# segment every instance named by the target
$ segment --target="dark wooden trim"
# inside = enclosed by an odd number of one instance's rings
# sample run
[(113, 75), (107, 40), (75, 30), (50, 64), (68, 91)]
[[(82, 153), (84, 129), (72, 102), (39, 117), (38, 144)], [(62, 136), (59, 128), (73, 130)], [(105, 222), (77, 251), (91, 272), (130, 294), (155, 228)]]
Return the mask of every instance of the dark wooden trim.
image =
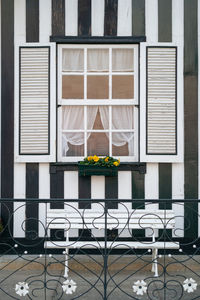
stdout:
[[(144, 188), (144, 174), (141, 174), (138, 172), (133, 171), (132, 174), (132, 199), (144, 199), (145, 195)], [(143, 209), (145, 205), (140, 202), (139, 203), (135, 202), (132, 206), (134, 208), (138, 208)]]
[(59, 35), (64, 36), (65, 34), (65, 0), (52, 0), (52, 35), (54, 36)]
[[(141, 174), (133, 171), (132, 174), (132, 199), (143, 199), (145, 198), (144, 183), (144, 174)], [(132, 230), (132, 236), (135, 238), (141, 237), (145, 237), (145, 230), (143, 229), (140, 229), (136, 230)], [(132, 208), (135, 209), (145, 209), (145, 203), (143, 202), (134, 201), (132, 204)]]
[(135, 36), (145, 36), (145, 0), (132, 0), (132, 35)]
[[(58, 198), (63, 199), (64, 197), (64, 172), (58, 172), (55, 174), (50, 174), (50, 197), (53, 198)], [(51, 208), (62, 208), (64, 207), (63, 203), (51, 203)]]
[[(79, 193), (79, 198), (84, 199), (91, 199), (91, 177), (87, 176), (79, 176), (79, 187), (78, 185)], [(80, 202), (79, 204), (79, 208), (81, 209), (88, 208), (88, 209), (92, 207), (91, 206), (86, 200), (85, 204), (84, 202)]]
[(105, 36), (101, 37), (97, 36), (84, 36), (86, 37), (80, 36), (82, 37), (76, 36), (78, 37), (72, 36), (50, 36), (50, 42), (73, 44), (133, 44), (142, 42), (146, 42), (146, 36), (142, 35), (140, 36), (127, 36), (122, 37), (116, 36)]
[(26, 197), (27, 199), (31, 199), (31, 201), (26, 203), (26, 238), (28, 238), (33, 239), (37, 237), (34, 235), (38, 233), (38, 215), (39, 217), (38, 202), (34, 203), (33, 198), (38, 199), (39, 197), (39, 164), (37, 163), (27, 163), (26, 166)]
[[(172, 199), (172, 164), (170, 163), (159, 163), (159, 199)], [(161, 203), (159, 203), (159, 208), (162, 209), (171, 209), (172, 207), (172, 205), (170, 203), (166, 205), (166, 206)]]
[(172, 40), (172, 0), (158, 0), (158, 41), (161, 42), (171, 42)]
[[(78, 164), (76, 163), (51, 163), (50, 166), (50, 173), (55, 173), (61, 171), (78, 171)], [(145, 174), (146, 172), (146, 163), (121, 163), (119, 167), (118, 168), (119, 171), (137, 171), (142, 174)]]
[[(39, 0), (26, 0), (26, 42), (39, 42)], [(23, 11), (22, 13), (24, 13)]]
[(78, 0), (78, 35), (81, 36), (90, 36), (91, 34), (91, 0)]
[[(118, 176), (113, 176), (115, 177), (105, 177), (105, 199), (118, 199)], [(108, 208), (118, 208), (118, 203), (112, 202), (111, 201), (108, 205)]]
[[(53, 198), (57, 198), (64, 199), (64, 172), (59, 172), (55, 174), (50, 174), (50, 197)], [(50, 235), (53, 240), (63, 240), (64, 238), (64, 231), (62, 230), (58, 230), (54, 229), (56, 230), (51, 230)], [(56, 203), (51, 202), (50, 204), (50, 208), (53, 209), (63, 209), (64, 207), (64, 203), (62, 202), (54, 202)]]
[(104, 25), (104, 35), (111, 36), (116, 36), (117, 34), (117, 24), (118, 6), (118, 0), (105, 0), (105, 8)]
[[(184, 141), (185, 143), (184, 148), (185, 158), (184, 156), (185, 192), (185, 198), (196, 199), (198, 198), (198, 0), (185, 0), (184, 3)], [(198, 237), (198, 205), (194, 203), (186, 204), (184, 215), (186, 220), (190, 220), (190, 225), (187, 229), (187, 222), (185, 222), (185, 237), (195, 238)]]
[[(2, 0), (1, 3), (1, 198), (9, 198), (13, 197), (13, 175), (14, 153), (14, 0)], [(11, 235), (13, 231), (13, 218), (11, 216), (13, 212), (13, 203), (7, 203), (1, 205), (1, 215), (5, 226), (9, 218), (11, 217), (9, 221)], [(8, 236), (9, 232), (7, 228), (2, 235)]]
[[(79, 198), (84, 199), (91, 199), (91, 177), (85, 177), (79, 176), (79, 181), (78, 185), (79, 193)], [(87, 230), (87, 229), (84, 230), (80, 229), (79, 232), (79, 237), (82, 239), (89, 237), (91, 237), (91, 230)], [(79, 209), (90, 209), (91, 207), (91, 203), (87, 201), (82, 201), (80, 202), (79, 203)]]

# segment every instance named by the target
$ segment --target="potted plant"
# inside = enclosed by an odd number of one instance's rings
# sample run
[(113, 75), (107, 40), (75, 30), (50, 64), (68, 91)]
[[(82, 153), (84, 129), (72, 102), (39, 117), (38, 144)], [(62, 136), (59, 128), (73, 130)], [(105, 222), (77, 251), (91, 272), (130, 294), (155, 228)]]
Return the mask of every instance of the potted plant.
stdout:
[(85, 157), (83, 161), (79, 161), (78, 164), (79, 172), (79, 176), (89, 176), (94, 175), (101, 176), (99, 175), (108, 176), (117, 176), (118, 167), (120, 164), (120, 160), (112, 157), (108, 156), (101, 158), (96, 155), (92, 156)]

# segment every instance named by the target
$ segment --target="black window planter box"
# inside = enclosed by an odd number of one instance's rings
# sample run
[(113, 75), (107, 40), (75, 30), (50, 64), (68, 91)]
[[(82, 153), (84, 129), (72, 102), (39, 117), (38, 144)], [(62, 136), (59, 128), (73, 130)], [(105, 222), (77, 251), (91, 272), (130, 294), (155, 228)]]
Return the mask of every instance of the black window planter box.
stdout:
[(83, 165), (79, 164), (78, 167), (79, 172), (79, 176), (93, 176), (91, 175), (100, 176), (117, 176), (118, 171), (118, 167), (115, 166), (111, 167), (98, 166), (90, 165)]

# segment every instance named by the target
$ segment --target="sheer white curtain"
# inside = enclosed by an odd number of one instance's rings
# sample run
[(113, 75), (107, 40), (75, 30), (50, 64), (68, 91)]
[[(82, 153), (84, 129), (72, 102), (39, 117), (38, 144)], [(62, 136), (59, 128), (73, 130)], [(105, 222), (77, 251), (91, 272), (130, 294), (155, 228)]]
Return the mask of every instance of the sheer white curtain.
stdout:
[(84, 54), (83, 49), (63, 49), (62, 56), (62, 71), (73, 72), (82, 72), (84, 69)]
[[(84, 129), (84, 108), (79, 106), (67, 106), (62, 108), (62, 129), (65, 130), (79, 130)], [(68, 143), (72, 144), (73, 145), (80, 145), (84, 144), (84, 133), (82, 132), (75, 132), (67, 133), (66, 132), (62, 134), (62, 145), (63, 155), (65, 156), (67, 152), (69, 149)], [(99, 107), (95, 106), (90, 109), (90, 118), (89, 116), (87, 125), (89, 130), (93, 128), (98, 108)], [(89, 132), (87, 137), (88, 139), (90, 135)]]
[(99, 72), (105, 72), (109, 70), (109, 54), (108, 49), (88, 49), (88, 57), (87, 55), (88, 62), (87, 60), (88, 67), (88, 71)]
[[(62, 123), (62, 129), (73, 130), (77, 130), (84, 129), (84, 108), (79, 106), (67, 106), (63, 108)], [(128, 106), (112, 106), (112, 129), (117, 129), (121, 130), (126, 129), (133, 129), (133, 111), (132, 107)], [(88, 108), (88, 116), (87, 127), (89, 130), (93, 129), (94, 124), (98, 110), (99, 109), (101, 119), (102, 123), (104, 129), (108, 129), (109, 125), (108, 110), (106, 106), (92, 106)], [(128, 142), (129, 155), (132, 156), (134, 155), (134, 132), (114, 132), (112, 138), (112, 144), (116, 146), (123, 146)], [(75, 145), (80, 145), (84, 144), (84, 132), (71, 132), (67, 133), (65, 132), (62, 136), (63, 142), (63, 155), (65, 156), (69, 148), (68, 143)], [(89, 138), (91, 133), (87, 133), (87, 139)], [(109, 133), (106, 133), (106, 134), (109, 139)]]
[(112, 69), (113, 71), (124, 72), (128, 72), (133, 71), (133, 65), (134, 61), (133, 57), (133, 49), (113, 49), (112, 54)]

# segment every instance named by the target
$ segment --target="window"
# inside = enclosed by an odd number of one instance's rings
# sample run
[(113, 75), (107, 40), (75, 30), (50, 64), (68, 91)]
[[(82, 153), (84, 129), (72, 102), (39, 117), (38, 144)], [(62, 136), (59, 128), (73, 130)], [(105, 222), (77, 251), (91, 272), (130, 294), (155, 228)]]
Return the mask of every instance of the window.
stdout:
[[(109, 44), (99, 44), (79, 45), (74, 40), (75, 44), (58, 45), (56, 54), (56, 44), (27, 43), (23, 45), (16, 45), (15, 52), (15, 162), (76, 162), (86, 156), (96, 154), (100, 156), (109, 155), (120, 157), (123, 162), (183, 162), (183, 110), (183, 46), (166, 43), (149, 44), (145, 43), (135, 44)], [(138, 85), (140, 92), (140, 102), (138, 98)]]
[(120, 157), (122, 161), (138, 161), (138, 45), (60, 45), (58, 49), (58, 102), (59, 106), (58, 111), (58, 157), (59, 161), (76, 161), (81, 159), (86, 156), (96, 154), (100, 156), (108, 155)]

